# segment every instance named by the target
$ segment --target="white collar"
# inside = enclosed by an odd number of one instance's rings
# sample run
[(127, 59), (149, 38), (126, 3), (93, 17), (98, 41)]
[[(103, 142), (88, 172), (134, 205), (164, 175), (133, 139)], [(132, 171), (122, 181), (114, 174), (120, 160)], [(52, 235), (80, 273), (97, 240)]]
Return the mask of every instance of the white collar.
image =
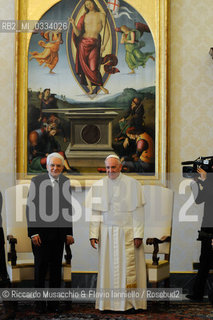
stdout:
[(48, 173), (50, 179), (52, 184), (54, 184), (54, 180), (55, 181), (59, 182), (59, 175), (57, 179), (55, 179)]

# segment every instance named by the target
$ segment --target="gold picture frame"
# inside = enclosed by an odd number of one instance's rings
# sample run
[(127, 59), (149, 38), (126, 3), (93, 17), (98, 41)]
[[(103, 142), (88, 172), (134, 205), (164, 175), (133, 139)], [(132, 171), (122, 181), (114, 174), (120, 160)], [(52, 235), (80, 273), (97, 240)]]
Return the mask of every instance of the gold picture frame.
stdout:
[[(169, 0), (162, 1), (160, 0), (128, 0), (122, 1), (131, 6), (141, 14), (149, 26), (154, 40), (155, 48), (156, 77), (155, 92), (155, 173), (150, 176), (132, 173), (128, 173), (143, 184), (157, 184), (166, 186), (167, 160), (167, 149), (168, 145), (167, 141), (168, 133), (167, 119), (168, 103), (168, 88), (167, 84), (168, 80), (168, 20)], [(19, 23), (19, 31), (16, 35), (16, 94), (17, 116), (17, 136), (16, 159), (16, 171), (18, 180), (30, 179), (33, 174), (28, 174), (27, 169), (28, 157), (27, 159), (28, 141), (28, 71), (29, 62), (28, 57), (29, 45), (32, 34), (32, 30), (22, 30), (24, 25), (26, 29), (26, 23), (30, 22), (27, 28), (31, 28), (33, 24), (39, 21), (43, 14), (55, 5), (64, 0), (35, 0), (16, 0), (16, 19)], [(93, 181), (102, 178), (103, 174), (91, 174), (87, 172), (69, 177), (82, 185), (88, 184), (88, 181)]]

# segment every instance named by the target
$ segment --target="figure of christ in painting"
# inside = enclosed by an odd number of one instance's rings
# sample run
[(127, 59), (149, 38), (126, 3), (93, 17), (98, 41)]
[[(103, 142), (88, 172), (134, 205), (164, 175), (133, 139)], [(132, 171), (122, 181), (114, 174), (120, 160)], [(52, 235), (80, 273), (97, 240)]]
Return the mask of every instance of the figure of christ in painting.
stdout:
[[(76, 57), (76, 73), (81, 77), (81, 83), (87, 86), (89, 90), (88, 94), (93, 94), (93, 86), (99, 86), (102, 91), (106, 94), (110, 93), (103, 85), (102, 77), (100, 71), (101, 55), (104, 51), (106, 47), (107, 43), (109, 39), (109, 30), (107, 24), (106, 17), (105, 13), (101, 12), (93, 0), (85, 0), (85, 9), (86, 13), (80, 18), (78, 23), (76, 26), (74, 19), (70, 17), (70, 21), (73, 27), (73, 37), (75, 45), (77, 50)], [(103, 29), (103, 35), (102, 40), (100, 33)]]
[(143, 32), (150, 32), (149, 27), (144, 24), (140, 23), (136, 23), (136, 29), (131, 29), (125, 25), (121, 26), (120, 28), (116, 28), (116, 31), (118, 31), (122, 32), (121, 43), (125, 45), (126, 54), (125, 59), (128, 66), (131, 70), (130, 74), (134, 74), (135, 73), (135, 69), (141, 66), (144, 68), (147, 62), (150, 58), (154, 61), (155, 59), (153, 56), (154, 52), (142, 52), (140, 49), (145, 46), (145, 42), (140, 40), (143, 34)]
[(44, 64), (44, 67), (47, 67), (51, 70), (48, 72), (53, 74), (56, 73), (52, 71), (55, 67), (59, 60), (58, 53), (60, 45), (61, 44), (63, 43), (61, 30), (56, 30), (58, 31), (48, 31), (44, 33), (42, 31), (41, 35), (46, 41), (46, 42), (42, 40), (38, 42), (39, 45), (45, 49), (40, 53), (36, 51), (30, 52), (31, 56), (29, 59), (31, 61), (32, 59), (36, 59), (40, 65)]

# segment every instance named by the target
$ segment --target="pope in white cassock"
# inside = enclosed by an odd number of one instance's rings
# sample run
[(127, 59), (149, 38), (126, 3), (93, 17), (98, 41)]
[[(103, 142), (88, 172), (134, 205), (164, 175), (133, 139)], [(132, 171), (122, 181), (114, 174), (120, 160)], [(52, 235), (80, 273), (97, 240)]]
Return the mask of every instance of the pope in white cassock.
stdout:
[(89, 236), (92, 247), (96, 249), (97, 244), (99, 248), (99, 264), (96, 297), (96, 308), (100, 310), (104, 310), (123, 311), (134, 308), (135, 310), (147, 308), (146, 295), (146, 269), (143, 245), (144, 219), (144, 203), (141, 185), (138, 181), (121, 173), (122, 166), (120, 160), (117, 156), (111, 155), (105, 159), (106, 171), (108, 176), (95, 183), (90, 190), (86, 201), (92, 212), (90, 226), (90, 232)]

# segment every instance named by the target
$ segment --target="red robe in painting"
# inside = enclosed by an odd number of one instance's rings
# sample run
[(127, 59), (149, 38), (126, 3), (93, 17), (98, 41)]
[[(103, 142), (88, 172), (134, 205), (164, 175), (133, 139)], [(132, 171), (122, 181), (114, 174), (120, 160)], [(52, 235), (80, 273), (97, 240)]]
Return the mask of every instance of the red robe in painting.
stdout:
[(101, 62), (100, 52), (101, 46), (101, 37), (97, 38), (83, 38), (84, 30), (84, 25), (85, 13), (80, 19), (76, 27), (82, 32), (78, 38), (73, 31), (73, 39), (77, 50), (76, 59), (76, 63), (75, 67), (76, 73), (80, 76), (81, 80), (81, 84), (87, 85), (87, 82), (85, 76), (91, 81), (92, 85), (99, 86), (103, 86), (102, 78), (99, 69)]

